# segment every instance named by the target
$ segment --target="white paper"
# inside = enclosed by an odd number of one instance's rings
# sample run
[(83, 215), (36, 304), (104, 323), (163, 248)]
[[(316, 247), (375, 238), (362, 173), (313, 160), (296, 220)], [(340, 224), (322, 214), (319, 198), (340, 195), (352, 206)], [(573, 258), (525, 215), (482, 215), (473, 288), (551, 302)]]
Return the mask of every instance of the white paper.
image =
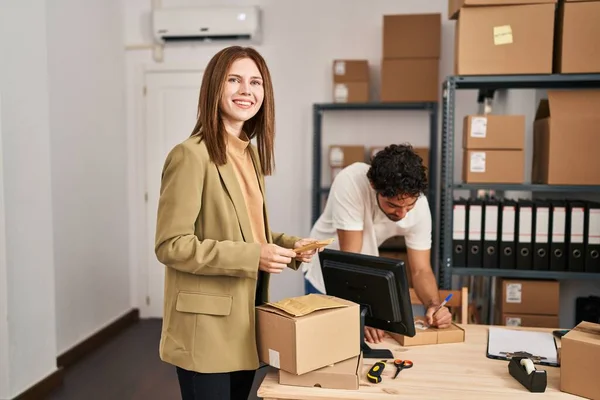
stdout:
[(473, 172), (480, 173), (484, 173), (486, 169), (486, 153), (484, 152), (473, 152), (472, 154), (471, 152), (470, 163), (470, 171)]
[(348, 100), (349, 91), (347, 85), (343, 84), (335, 84), (334, 94), (335, 102), (338, 103), (346, 103)]
[(487, 118), (485, 117), (473, 117), (471, 120), (471, 137), (480, 138), (484, 138), (486, 137), (487, 127)]
[(279, 369), (280, 367), (280, 354), (279, 352), (272, 349), (268, 349), (269, 357), (269, 364), (274, 367)]
[(521, 326), (521, 318), (519, 317), (507, 317), (505, 323), (506, 326)]
[(506, 293), (506, 302), (509, 303), (521, 303), (522, 301), (522, 284), (520, 283), (509, 283), (511, 284), (507, 284)]
[(346, 72), (345, 65), (345, 61), (338, 61), (336, 62), (335, 63), (335, 74), (338, 75), (345, 75), (345, 70)]
[(543, 363), (557, 364), (557, 351), (553, 335), (547, 332), (525, 331), (515, 330), (503, 328), (490, 327), (488, 341), (488, 355), (495, 357), (507, 357), (504, 353), (527, 352), (534, 356), (547, 358), (540, 361)]
[(453, 205), (453, 240), (465, 240), (466, 233), (465, 231), (466, 209), (466, 205)]

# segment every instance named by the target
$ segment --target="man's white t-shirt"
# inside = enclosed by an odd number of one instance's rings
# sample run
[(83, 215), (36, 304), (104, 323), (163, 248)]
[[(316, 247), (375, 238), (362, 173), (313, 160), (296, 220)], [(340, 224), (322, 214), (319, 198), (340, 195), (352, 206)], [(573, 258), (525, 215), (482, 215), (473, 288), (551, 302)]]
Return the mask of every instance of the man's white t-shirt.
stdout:
[[(414, 207), (402, 220), (395, 222), (389, 219), (381, 210), (377, 202), (376, 193), (372, 187), (367, 176), (370, 166), (365, 163), (354, 163), (338, 173), (331, 187), (324, 211), (313, 227), (309, 237), (321, 240), (334, 237), (336, 239), (328, 248), (339, 250), (339, 239), (337, 235), (337, 230), (363, 230), (362, 254), (379, 256), (378, 248), (387, 239), (394, 236), (404, 236), (407, 248), (418, 250), (427, 250), (431, 248), (431, 216), (427, 198), (421, 193)], [(320, 292), (325, 293), (324, 283), (318, 255), (314, 255), (310, 263), (303, 263), (302, 268), (307, 280)]]

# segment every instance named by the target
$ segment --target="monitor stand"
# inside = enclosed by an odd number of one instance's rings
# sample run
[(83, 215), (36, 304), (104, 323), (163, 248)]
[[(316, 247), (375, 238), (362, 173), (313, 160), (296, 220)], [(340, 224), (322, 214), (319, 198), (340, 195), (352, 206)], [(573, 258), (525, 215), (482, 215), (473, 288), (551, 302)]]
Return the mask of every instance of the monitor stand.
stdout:
[(363, 358), (378, 359), (393, 359), (394, 357), (391, 351), (387, 349), (371, 349), (365, 341), (364, 336), (365, 318), (368, 311), (366, 307), (361, 306), (360, 323), (361, 350), (363, 354)]

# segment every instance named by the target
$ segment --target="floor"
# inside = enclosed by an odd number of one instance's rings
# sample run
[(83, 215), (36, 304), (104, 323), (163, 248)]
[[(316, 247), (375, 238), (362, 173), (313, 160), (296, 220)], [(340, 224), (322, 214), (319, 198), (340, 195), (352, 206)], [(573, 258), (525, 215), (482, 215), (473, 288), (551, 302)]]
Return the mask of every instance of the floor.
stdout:
[[(158, 355), (158, 347), (161, 320), (141, 320), (118, 337), (66, 371), (65, 380), (63, 386), (51, 395), (47, 400), (127, 400), (180, 399), (179, 389), (174, 367), (161, 361)], [(258, 399), (255, 395), (256, 391), (266, 372), (264, 367), (257, 375), (250, 400)]]

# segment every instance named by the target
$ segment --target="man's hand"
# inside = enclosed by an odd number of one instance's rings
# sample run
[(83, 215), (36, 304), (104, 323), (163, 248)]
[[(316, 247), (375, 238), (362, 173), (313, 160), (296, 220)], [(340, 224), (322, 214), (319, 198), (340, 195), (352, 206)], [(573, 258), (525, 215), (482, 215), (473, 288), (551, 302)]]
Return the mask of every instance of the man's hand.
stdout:
[(370, 343), (380, 343), (383, 339), (386, 333), (382, 330), (366, 326), (364, 328), (364, 332), (365, 340)]
[(278, 274), (287, 266), (296, 255), (296, 253), (292, 250), (281, 247), (274, 244), (261, 244), (259, 269), (265, 272)]
[(442, 307), (436, 314), (435, 312), (439, 306), (432, 306), (427, 309), (426, 316), (427, 321), (428, 325), (443, 329), (449, 327), (452, 321), (452, 316), (448, 308)]
[[(298, 261), (307, 263), (311, 261), (313, 255), (316, 255), (317, 249), (314, 249), (299, 253), (295, 255), (295, 259)], [(307, 238), (298, 240), (294, 245), (294, 248), (298, 248), (312, 243), (317, 241), (317, 239)], [(318, 251), (322, 251), (323, 248), (318, 249)]]

